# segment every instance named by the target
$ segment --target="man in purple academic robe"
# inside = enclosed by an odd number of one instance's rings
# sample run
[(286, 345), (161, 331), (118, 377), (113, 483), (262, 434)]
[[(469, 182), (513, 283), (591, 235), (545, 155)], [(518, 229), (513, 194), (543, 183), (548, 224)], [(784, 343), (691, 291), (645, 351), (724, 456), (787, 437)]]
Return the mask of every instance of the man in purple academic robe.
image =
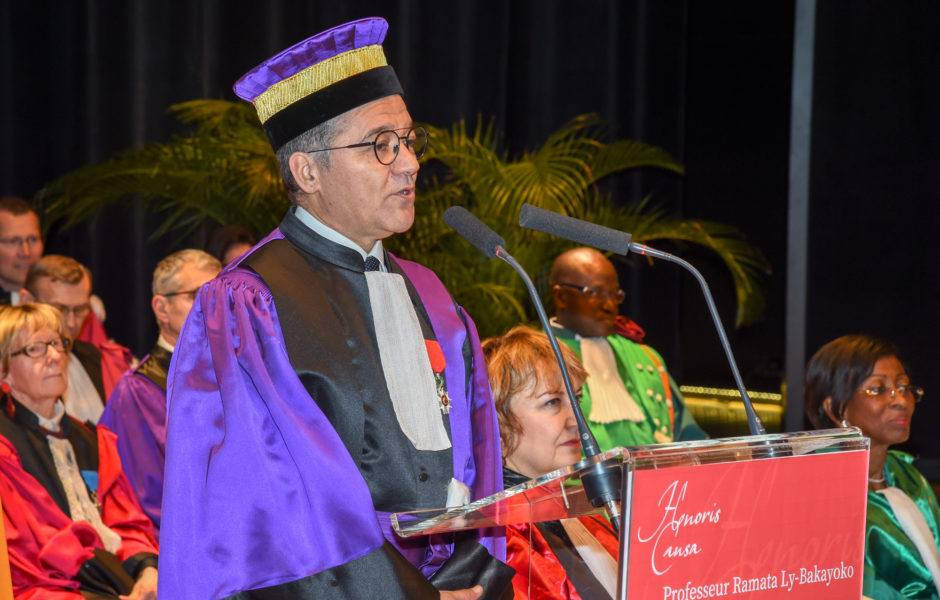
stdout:
[(161, 541), (160, 597), (168, 599), (270, 598), (369, 599), (474, 599), (511, 597), (512, 570), (504, 565), (505, 541), (500, 530), (400, 539), (388, 525), (391, 512), (456, 505), (502, 490), (500, 450), (495, 414), (475, 326), (430, 270), (386, 253), (381, 240), (412, 227), (415, 207), (415, 180), (428, 137), (407, 112), (399, 83), (381, 48), (388, 23), (371, 18), (342, 25), (297, 44), (249, 72), (235, 85), (237, 95), (252, 102), (277, 155), (287, 192), (294, 205), (277, 229), (201, 289), (179, 339), (168, 377), (168, 433)]
[(221, 266), (219, 261), (204, 251), (193, 249), (184, 249), (167, 256), (158, 263), (153, 274), (151, 306), (159, 328), (159, 336), (151, 351), (133, 371), (126, 372), (116, 384), (99, 422), (118, 436), (117, 445), (123, 468), (144, 511), (154, 524), (155, 534), (159, 537), (163, 491), (167, 409), (166, 404), (167, 375), (173, 351), (183, 325), (200, 287), (219, 273)]

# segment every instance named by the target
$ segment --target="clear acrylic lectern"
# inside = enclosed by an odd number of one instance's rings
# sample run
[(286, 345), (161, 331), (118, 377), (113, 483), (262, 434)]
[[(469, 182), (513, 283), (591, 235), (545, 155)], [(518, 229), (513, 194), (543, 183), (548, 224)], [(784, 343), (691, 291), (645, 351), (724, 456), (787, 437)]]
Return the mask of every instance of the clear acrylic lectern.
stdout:
[[(614, 449), (460, 507), (396, 513), (391, 518), (394, 529), (401, 537), (574, 518), (604, 512), (587, 499), (580, 479), (585, 473), (596, 472), (600, 463), (622, 467), (622, 489), (619, 577), (615, 598), (626, 599), (633, 588), (635, 598), (642, 598), (655, 588), (657, 597), (689, 598), (688, 588), (700, 577), (703, 592), (744, 590), (741, 597), (772, 598), (799, 585), (814, 585), (826, 556), (815, 559), (806, 553), (817, 545), (818, 527), (810, 520), (824, 517), (819, 504), (835, 501), (826, 495), (835, 493), (845, 509), (862, 517), (833, 525), (842, 545), (827, 548), (844, 553), (840, 584), (803, 588), (801, 592), (820, 598), (860, 598), (864, 541), (864, 511), (867, 495), (867, 456), (869, 441), (855, 428), (706, 440)], [(659, 547), (647, 550), (643, 518), (661, 521), (657, 506), (673, 519), (665, 533), (672, 543), (694, 531), (697, 537), (681, 540), (688, 551), (684, 564), (671, 557), (668, 569), (657, 565)], [(682, 498), (707, 504), (713, 515), (717, 506), (726, 512), (707, 526), (686, 521), (676, 521), (680, 506), (669, 506), (662, 486), (651, 471), (674, 490), (681, 483)], [(773, 525), (758, 548), (775, 548), (766, 565), (755, 564), (753, 538), (739, 538), (743, 522), (758, 529), (770, 510)], [(665, 581), (667, 576), (689, 579), (684, 593)], [(776, 565), (782, 573), (748, 577), (752, 571), (762, 573)], [(637, 556), (651, 552), (651, 560), (630, 560), (632, 550)], [(655, 582), (634, 586), (631, 577)], [(747, 593), (750, 586), (761, 587), (765, 593)], [(780, 578), (789, 580), (789, 589), (782, 588)], [(792, 574), (803, 575), (803, 584), (796, 581)], [(806, 528), (805, 540), (795, 531)], [(759, 504), (749, 508), (748, 500)], [(655, 541), (662, 542), (662, 531)], [(689, 576), (682, 569), (691, 568)]]

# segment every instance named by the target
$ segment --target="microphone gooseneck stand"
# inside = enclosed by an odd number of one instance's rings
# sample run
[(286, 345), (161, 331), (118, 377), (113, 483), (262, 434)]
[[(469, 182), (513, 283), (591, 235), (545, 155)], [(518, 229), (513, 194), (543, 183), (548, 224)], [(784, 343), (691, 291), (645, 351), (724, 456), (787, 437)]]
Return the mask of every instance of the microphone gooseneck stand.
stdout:
[(754, 435), (765, 435), (766, 431), (762, 422), (753, 406), (745, 387), (734, 357), (724, 328), (719, 317), (717, 309), (708, 285), (701, 273), (689, 263), (681, 258), (666, 252), (660, 251), (638, 243), (630, 242), (630, 250), (639, 255), (646, 255), (678, 264), (691, 273), (700, 285), (717, 332), (732, 372), (733, 377), (740, 393), (744, 404), (750, 433)]
[(690, 272), (700, 284), (713, 321), (739, 391), (741, 395), (747, 417), (749, 430), (752, 435), (765, 435), (766, 431), (746, 391), (723, 326), (709, 288), (702, 274), (686, 261), (674, 255), (632, 242), (631, 234), (545, 210), (525, 203), (520, 213), (520, 226), (564, 238), (585, 245), (619, 254), (625, 255), (631, 250), (640, 255), (646, 255), (678, 264)]
[[(559, 365), (565, 387), (577, 424), (583, 452), (588, 459), (600, 453), (595, 437), (588, 427), (574, 392), (561, 350), (539, 296), (529, 276), (517, 261), (506, 250), (504, 240), (463, 207), (453, 205), (444, 214), (444, 222), (488, 257), (502, 260), (511, 266), (521, 277), (529, 293)], [(597, 463), (581, 476), (586, 496), (594, 507), (604, 507), (616, 531), (620, 532), (620, 496), (622, 471), (618, 461), (612, 460)]]

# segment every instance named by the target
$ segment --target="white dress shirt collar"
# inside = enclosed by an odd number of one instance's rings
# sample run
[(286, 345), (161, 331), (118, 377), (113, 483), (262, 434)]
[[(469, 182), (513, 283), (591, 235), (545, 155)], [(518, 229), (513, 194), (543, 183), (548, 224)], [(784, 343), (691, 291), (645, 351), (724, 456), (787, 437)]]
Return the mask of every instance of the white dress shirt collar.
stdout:
[(364, 261), (369, 256), (374, 256), (379, 262), (382, 272), (387, 272), (384, 257), (384, 251), (381, 239), (377, 240), (372, 248), (369, 252), (365, 252), (360, 246), (344, 235), (323, 223), (310, 213), (300, 206), (294, 207), (294, 214), (302, 223), (321, 236), (339, 245), (355, 250), (360, 254)]

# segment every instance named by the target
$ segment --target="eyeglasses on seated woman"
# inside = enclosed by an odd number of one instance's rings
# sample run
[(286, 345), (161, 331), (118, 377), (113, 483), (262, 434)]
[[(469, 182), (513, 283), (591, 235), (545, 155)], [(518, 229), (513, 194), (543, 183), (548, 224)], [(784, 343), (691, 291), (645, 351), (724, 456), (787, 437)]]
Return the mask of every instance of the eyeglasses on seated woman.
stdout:
[(848, 335), (836, 339), (823, 346), (810, 360), (805, 371), (804, 404), (807, 415), (816, 428), (855, 426), (870, 440), (869, 487), (866, 519), (864, 596), (877, 599), (940, 599), (940, 516), (936, 498), (930, 486), (913, 464), (913, 456), (888, 448), (908, 440), (916, 404), (923, 398), (924, 391), (913, 383), (910, 371), (894, 344), (868, 335)]
[[(573, 411), (552, 348), (545, 334), (527, 327), (517, 327), (502, 336), (484, 341), (483, 347), (499, 423), (504, 467), (504, 483), (509, 487), (577, 462), (581, 459), (581, 446)], [(507, 563), (517, 571), (513, 584), (516, 599), (612, 598), (616, 587), (618, 542), (614, 529), (603, 516), (540, 523), (507, 527)], [(575, 390), (580, 390), (587, 374), (574, 352), (562, 344), (562, 353)]]
[(128, 597), (134, 600), (156, 599), (157, 546), (149, 519), (144, 515), (120, 464), (113, 434), (104, 429), (95, 430), (66, 415), (61, 397), (66, 388), (70, 344), (60, 312), (44, 303), (19, 306), (0, 306), (0, 376), (3, 385), (0, 400), (0, 484), (15, 598), (94, 599)]

